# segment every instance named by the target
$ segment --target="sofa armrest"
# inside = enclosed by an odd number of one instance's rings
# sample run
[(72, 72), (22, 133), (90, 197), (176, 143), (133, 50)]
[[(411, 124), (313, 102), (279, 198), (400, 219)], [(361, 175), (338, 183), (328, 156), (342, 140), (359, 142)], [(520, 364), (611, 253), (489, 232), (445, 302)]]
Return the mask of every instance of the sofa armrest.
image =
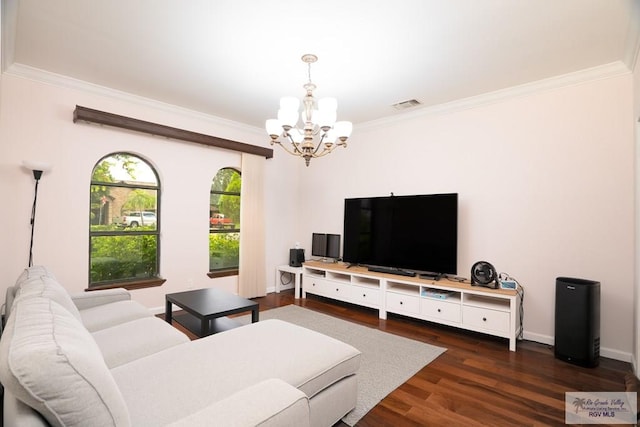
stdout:
[(110, 289), (95, 291), (71, 294), (71, 299), (79, 310), (84, 310), (89, 308), (111, 303), (121, 301), (131, 300), (130, 294), (126, 289), (120, 288), (116, 288), (114, 289)]
[(302, 427), (309, 426), (310, 420), (308, 398), (303, 392), (279, 379), (268, 379), (239, 391), (199, 411), (171, 424), (170, 427), (228, 426), (241, 427), (257, 426), (264, 427), (275, 427), (279, 426)]

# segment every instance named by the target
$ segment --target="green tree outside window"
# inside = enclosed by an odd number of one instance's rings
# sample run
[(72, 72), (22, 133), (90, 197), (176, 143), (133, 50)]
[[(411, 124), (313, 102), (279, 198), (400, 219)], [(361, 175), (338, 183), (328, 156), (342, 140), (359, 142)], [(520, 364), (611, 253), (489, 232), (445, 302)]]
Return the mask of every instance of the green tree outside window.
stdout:
[(149, 279), (159, 277), (159, 198), (160, 190), (156, 172), (144, 159), (129, 153), (113, 153), (100, 160), (93, 169), (90, 190), (90, 233), (89, 245), (90, 257), (89, 276), (90, 286)]
[(209, 267), (210, 272), (237, 270), (239, 266), (240, 209), (241, 175), (237, 170), (230, 168), (224, 168), (217, 173), (213, 180), (210, 193), (210, 204)]

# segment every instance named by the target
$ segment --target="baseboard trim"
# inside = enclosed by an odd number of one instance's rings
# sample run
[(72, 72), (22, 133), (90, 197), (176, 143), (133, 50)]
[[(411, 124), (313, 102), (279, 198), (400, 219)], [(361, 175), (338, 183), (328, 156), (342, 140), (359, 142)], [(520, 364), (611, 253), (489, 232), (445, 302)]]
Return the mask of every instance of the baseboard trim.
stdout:
[[(609, 348), (601, 347), (600, 352), (600, 356), (634, 364), (634, 359), (632, 353), (625, 352), (618, 350)], [(555, 343), (555, 340), (553, 336), (538, 334), (525, 331), (523, 335), (526, 340), (532, 341), (552, 346), (553, 347)]]

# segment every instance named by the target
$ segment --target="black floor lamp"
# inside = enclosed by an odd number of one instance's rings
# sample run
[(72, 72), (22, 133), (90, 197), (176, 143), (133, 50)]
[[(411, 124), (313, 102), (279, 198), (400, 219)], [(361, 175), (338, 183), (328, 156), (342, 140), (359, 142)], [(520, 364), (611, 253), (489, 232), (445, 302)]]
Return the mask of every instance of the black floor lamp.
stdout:
[(33, 264), (33, 247), (36, 211), (37, 201), (37, 197), (39, 181), (41, 177), (44, 172), (50, 171), (51, 167), (50, 165), (43, 163), (38, 163), (34, 162), (24, 161), (23, 164), (24, 167), (32, 172), (35, 180), (35, 187), (34, 196), (31, 215), (30, 221), (31, 229), (31, 233), (29, 251), (29, 258), (28, 265), (30, 268)]

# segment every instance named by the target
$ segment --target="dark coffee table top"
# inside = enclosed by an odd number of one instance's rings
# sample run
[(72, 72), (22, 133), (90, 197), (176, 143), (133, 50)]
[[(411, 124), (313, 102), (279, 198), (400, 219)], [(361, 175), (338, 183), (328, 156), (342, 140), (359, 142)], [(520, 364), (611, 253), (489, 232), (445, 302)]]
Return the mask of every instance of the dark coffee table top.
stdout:
[(180, 307), (186, 311), (200, 318), (211, 318), (225, 316), (246, 311), (258, 306), (258, 303), (222, 290), (210, 288), (193, 290), (169, 294), (166, 295), (166, 300)]

